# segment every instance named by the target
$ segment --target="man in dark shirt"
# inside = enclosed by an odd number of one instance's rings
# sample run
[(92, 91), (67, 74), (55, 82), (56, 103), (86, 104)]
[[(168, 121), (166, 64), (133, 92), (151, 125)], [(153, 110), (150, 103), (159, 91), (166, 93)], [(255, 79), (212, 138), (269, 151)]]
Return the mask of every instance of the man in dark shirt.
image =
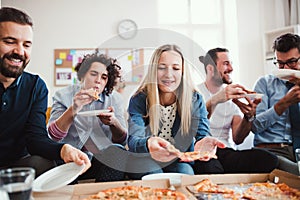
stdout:
[(46, 130), (45, 115), (47, 107), (47, 101), (48, 91), (44, 81), (38, 76), (23, 71), (30, 60), (33, 34), (32, 21), (30, 17), (22, 11), (12, 8), (5, 7), (0, 9), (0, 104), (0, 168), (20, 166), (26, 166), (35, 168), (37, 176), (49, 169), (55, 166), (53, 160), (63, 159), (66, 163), (73, 161), (79, 165), (86, 164), (85, 170), (90, 167), (90, 162), (86, 154), (67, 144), (53, 142), (49, 137)]

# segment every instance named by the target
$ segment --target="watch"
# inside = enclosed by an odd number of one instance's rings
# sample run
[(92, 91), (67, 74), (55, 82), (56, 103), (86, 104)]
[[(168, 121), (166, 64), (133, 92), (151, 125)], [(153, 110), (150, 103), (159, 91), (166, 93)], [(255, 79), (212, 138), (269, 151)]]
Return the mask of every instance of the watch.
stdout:
[(251, 122), (255, 120), (256, 119), (256, 115), (255, 114), (250, 116), (246, 114), (244, 114), (244, 118), (249, 122)]
[(118, 30), (118, 34), (121, 38), (126, 39), (130, 39), (135, 37), (137, 33), (138, 29), (137, 25), (133, 20), (129, 19), (125, 19), (119, 22), (117, 30)]

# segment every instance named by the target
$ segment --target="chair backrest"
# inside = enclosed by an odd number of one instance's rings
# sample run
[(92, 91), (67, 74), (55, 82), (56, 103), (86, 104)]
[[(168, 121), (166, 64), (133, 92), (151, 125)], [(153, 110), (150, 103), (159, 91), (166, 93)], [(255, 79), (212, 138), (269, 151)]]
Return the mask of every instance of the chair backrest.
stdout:
[(46, 113), (46, 125), (47, 125), (49, 120), (52, 107), (48, 107)]

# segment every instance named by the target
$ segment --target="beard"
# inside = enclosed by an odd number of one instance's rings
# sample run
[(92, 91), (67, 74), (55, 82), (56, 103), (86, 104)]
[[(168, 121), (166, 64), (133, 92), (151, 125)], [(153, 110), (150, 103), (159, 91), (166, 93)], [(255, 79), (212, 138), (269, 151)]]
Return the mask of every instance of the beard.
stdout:
[(229, 79), (229, 80), (224, 77), (222, 77), (222, 82), (225, 84), (231, 84), (232, 83), (232, 79)]
[(232, 78), (228, 79), (220, 72), (215, 68), (214, 69), (214, 74), (212, 78), (216, 84), (221, 86), (223, 84), (230, 84), (232, 83), (232, 79), (230, 79)]
[[(26, 62), (26, 60), (25, 56), (22, 56), (14, 53), (12, 54), (6, 54), (1, 58), (0, 59), (0, 73), (4, 76), (10, 78), (18, 78), (23, 72), (29, 62), (30, 61)], [(9, 64), (5, 63), (5, 59), (18, 59), (23, 62), (23, 65), (21, 67), (12, 65), (7, 65)]]

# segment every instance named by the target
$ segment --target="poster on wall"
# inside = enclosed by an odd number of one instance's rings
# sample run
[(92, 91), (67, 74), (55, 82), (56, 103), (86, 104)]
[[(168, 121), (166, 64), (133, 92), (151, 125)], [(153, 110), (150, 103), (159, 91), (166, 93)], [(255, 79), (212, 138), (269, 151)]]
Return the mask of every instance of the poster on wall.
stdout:
[(59, 85), (68, 85), (72, 84), (72, 69), (70, 68), (56, 68), (56, 75), (55, 73), (56, 80), (56, 84)]
[[(130, 48), (106, 48), (102, 49), (98, 49), (98, 53), (108, 55), (109, 57), (117, 59), (118, 64), (121, 66), (122, 70), (123, 81), (129, 84), (138, 84), (141, 80), (144, 74), (144, 54), (143, 49), (134, 50)], [(77, 63), (81, 62), (84, 57), (84, 55), (94, 53), (96, 49), (54, 49), (54, 55), (55, 81), (54, 79), (55, 86), (64, 86), (78, 83), (77, 75), (75, 69)]]

